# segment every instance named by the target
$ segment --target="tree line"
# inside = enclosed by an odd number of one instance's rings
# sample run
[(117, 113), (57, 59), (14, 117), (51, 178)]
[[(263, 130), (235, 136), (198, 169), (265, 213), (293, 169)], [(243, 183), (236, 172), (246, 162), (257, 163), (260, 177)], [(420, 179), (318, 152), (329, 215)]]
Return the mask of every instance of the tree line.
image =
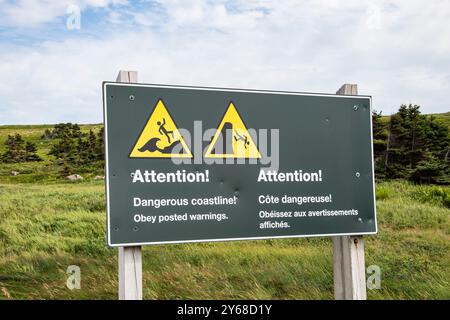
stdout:
[[(51, 156), (52, 162), (60, 167), (60, 172), (62, 176), (67, 176), (80, 170), (87, 171), (103, 168), (104, 164), (104, 131), (103, 126), (96, 134), (91, 129), (88, 133), (82, 132), (78, 124), (67, 123), (55, 124), (54, 129), (46, 129), (41, 137), (41, 140), (55, 140), (47, 154)], [(14, 135), (8, 135), (6, 142), (5, 140), (6, 150), (0, 157), (1, 161), (7, 163), (14, 163), (38, 161), (43, 161), (36, 153), (37, 151), (36, 144), (24, 141), (19, 133)]]
[(7, 163), (18, 163), (22, 162), (43, 161), (37, 154), (37, 148), (35, 144), (29, 141), (25, 142), (20, 134), (16, 134), (12, 135), (8, 135), (5, 142), (6, 148), (6, 152), (0, 155), (0, 161)]
[[(448, 126), (438, 121), (435, 117), (421, 114), (419, 105), (402, 105), (396, 114), (389, 117), (383, 117), (381, 113), (374, 112), (372, 117), (374, 158), (376, 178), (381, 180), (396, 179), (407, 179), (419, 183), (450, 184), (450, 134)], [(104, 131), (103, 126), (96, 134), (91, 130), (87, 133), (82, 131), (78, 124), (67, 123), (55, 124), (53, 129), (46, 129), (41, 137), (42, 140), (55, 140), (48, 154), (52, 156), (53, 161), (60, 167), (61, 174), (65, 176), (81, 169), (87, 171), (104, 167)], [(0, 160), (7, 163), (14, 163), (34, 161), (43, 161), (38, 155), (36, 145), (30, 141), (25, 142), (19, 134), (9, 135), (5, 141), (6, 151), (0, 155)]]
[(448, 126), (440, 122), (435, 117), (421, 114), (419, 105), (402, 105), (396, 114), (392, 115), (388, 121), (383, 121), (381, 114), (374, 112), (372, 119), (373, 127), (373, 139), (375, 168), (376, 178), (381, 179), (407, 179), (419, 183), (450, 184), (450, 135)]
[(104, 128), (102, 127), (97, 134), (91, 130), (87, 133), (82, 132), (78, 124), (67, 123), (65, 124), (56, 124), (53, 130), (46, 130), (41, 138), (46, 139), (57, 139), (56, 143), (52, 145), (49, 155), (54, 156), (55, 161), (61, 168), (61, 175), (67, 176), (81, 169), (88, 171), (99, 167), (103, 168), (104, 164)]

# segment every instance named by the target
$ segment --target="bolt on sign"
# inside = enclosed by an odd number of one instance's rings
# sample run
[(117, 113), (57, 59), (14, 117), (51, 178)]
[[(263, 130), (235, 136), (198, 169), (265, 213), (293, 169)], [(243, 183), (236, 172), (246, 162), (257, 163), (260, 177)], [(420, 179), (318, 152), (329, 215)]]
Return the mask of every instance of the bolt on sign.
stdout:
[(367, 96), (354, 96), (172, 86), (103, 82), (106, 160), (107, 227), (109, 246), (126, 246), (152, 244), (320, 236), (372, 234), (377, 232), (375, 205), (371, 113), (371, 98)]

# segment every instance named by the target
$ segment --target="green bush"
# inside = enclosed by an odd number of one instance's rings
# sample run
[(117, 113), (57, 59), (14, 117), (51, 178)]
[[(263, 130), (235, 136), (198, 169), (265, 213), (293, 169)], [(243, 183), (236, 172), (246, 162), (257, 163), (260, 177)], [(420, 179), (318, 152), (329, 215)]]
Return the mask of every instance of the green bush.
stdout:
[(445, 207), (450, 208), (450, 196), (448, 193), (447, 196), (444, 198), (443, 203)]
[(410, 194), (411, 198), (420, 202), (424, 203), (428, 203), (445, 206), (445, 207), (450, 208), (450, 191), (448, 188), (437, 186), (429, 186), (425, 187), (419, 187), (413, 190)]

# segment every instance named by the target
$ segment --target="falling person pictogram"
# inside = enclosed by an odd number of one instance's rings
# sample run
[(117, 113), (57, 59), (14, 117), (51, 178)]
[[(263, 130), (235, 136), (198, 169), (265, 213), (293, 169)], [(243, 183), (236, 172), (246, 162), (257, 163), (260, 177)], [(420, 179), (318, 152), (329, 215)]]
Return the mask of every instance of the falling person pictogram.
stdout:
[(235, 135), (234, 137), (237, 143), (237, 141), (242, 141), (244, 144), (244, 148), (247, 149), (247, 147), (250, 143), (247, 136), (243, 134), (244, 135), (240, 135), (238, 134), (240, 133), (236, 132), (237, 138)]
[(172, 138), (174, 138), (174, 134), (173, 131), (169, 131), (165, 128), (166, 122), (165, 118), (163, 118), (163, 123), (160, 122), (162, 121), (158, 121), (157, 124), (159, 127), (158, 131), (161, 135), (165, 135), (167, 137), (169, 145), (171, 142), (171, 140), (169, 134), (172, 134)]

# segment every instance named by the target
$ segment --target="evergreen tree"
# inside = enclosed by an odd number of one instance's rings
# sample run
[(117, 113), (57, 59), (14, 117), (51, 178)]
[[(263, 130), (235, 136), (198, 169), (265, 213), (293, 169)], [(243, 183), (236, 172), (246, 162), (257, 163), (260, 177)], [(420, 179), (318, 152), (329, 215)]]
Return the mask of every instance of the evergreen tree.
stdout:
[(89, 161), (95, 161), (97, 157), (96, 158), (97, 147), (98, 142), (96, 136), (92, 130), (90, 130), (89, 133), (87, 140), (88, 156)]
[(450, 144), (450, 136), (448, 126), (438, 122), (434, 117), (425, 116), (420, 113), (420, 106), (414, 105), (402, 105), (397, 114), (393, 115), (390, 120), (387, 147), (385, 154), (385, 170), (388, 178), (401, 178), (410, 179), (417, 182), (436, 183), (447, 183), (449, 169), (448, 152)]
[(47, 129), (46, 130), (41, 138), (44, 139), (61, 139), (65, 136), (68, 136), (72, 138), (76, 138), (85, 136), (86, 135), (82, 133), (80, 126), (78, 124), (66, 123), (61, 123), (54, 125), (54, 129), (51, 131)]
[(26, 160), (25, 142), (22, 138), (20, 134), (16, 134), (14, 135), (8, 135), (7, 139), (5, 142), (6, 147), (6, 151), (1, 157), (4, 162), (14, 163), (21, 162), (25, 162)]
[(63, 178), (68, 176), (72, 174), (72, 170), (68, 163), (67, 162), (63, 162), (63, 165), (60, 173)]
[(437, 184), (450, 184), (450, 173), (449, 166), (444, 161), (440, 160), (433, 156), (431, 152), (428, 152), (425, 158), (421, 161), (418, 164), (413, 170), (410, 176), (410, 180), (420, 183)]
[(76, 145), (73, 138), (68, 134), (64, 133), (62, 137), (58, 143), (54, 144), (52, 148), (49, 153), (50, 155), (54, 155), (55, 157), (63, 159), (66, 162), (71, 163), (73, 164), (77, 158), (76, 154), (77, 150)]
[(30, 142), (25, 142), (19, 133), (14, 135), (8, 135), (7, 139), (5, 142), (6, 147), (6, 151), (0, 158), (5, 162), (14, 163), (34, 161), (42, 161), (42, 159), (36, 154), (37, 150), (36, 145)]
[(384, 124), (382, 120), (382, 116), (381, 112), (374, 111), (372, 114), (373, 141), (374, 159), (375, 169), (375, 173), (377, 178), (385, 178), (385, 167), (384, 165), (385, 161), (385, 157), (387, 146), (387, 131), (385, 123)]
[(394, 178), (408, 178), (414, 166), (423, 159), (421, 149), (423, 148), (424, 136), (423, 126), (424, 118), (420, 113), (418, 105), (402, 105), (397, 113), (392, 116), (390, 122), (389, 143), (387, 152), (386, 171), (389, 177)]
[(102, 126), (97, 135), (96, 155), (96, 159), (102, 161), (104, 161), (105, 157), (104, 150), (105, 150), (104, 139), (104, 126), (103, 128)]
[(77, 140), (77, 162), (79, 165), (83, 165), (89, 163), (90, 159), (89, 142), (89, 141), (80, 137)]
[(30, 142), (26, 142), (25, 149), (25, 153), (26, 161), (30, 162), (33, 161), (42, 161), (42, 159), (36, 154), (37, 150), (36, 145)]
[(425, 133), (427, 141), (428, 148), (435, 157), (444, 161), (450, 149), (450, 131), (448, 126), (439, 122), (434, 116), (427, 116), (426, 119), (426, 129)]
[(78, 124), (72, 124), (70, 127), (69, 125), (70, 135), (75, 138), (79, 137), (83, 137), (84, 135), (81, 131), (81, 130)]
[(78, 167), (78, 170), (85, 170), (87, 169), (86, 165), (91, 166), (98, 166), (99, 163), (102, 164), (103, 158), (103, 128), (97, 135), (94, 131), (90, 130), (88, 134), (77, 135), (79, 134), (73, 134), (79, 130), (79, 126), (75, 124), (69, 127), (75, 131), (69, 131), (66, 129), (70, 126), (66, 125), (56, 125), (55, 128), (59, 133), (64, 132), (58, 143), (54, 144), (49, 154), (61, 159), (60, 164), (67, 167), (72, 171), (73, 169)]

